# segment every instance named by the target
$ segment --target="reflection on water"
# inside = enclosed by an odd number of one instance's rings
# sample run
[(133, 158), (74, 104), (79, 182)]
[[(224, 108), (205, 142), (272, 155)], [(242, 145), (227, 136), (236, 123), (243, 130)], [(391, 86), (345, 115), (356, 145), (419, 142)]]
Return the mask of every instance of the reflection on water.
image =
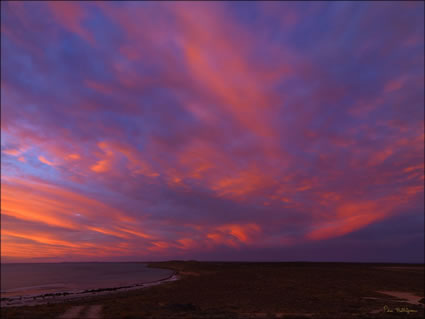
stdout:
[(1, 297), (23, 296), (89, 289), (119, 287), (155, 281), (168, 277), (173, 273), (171, 270), (163, 269), (148, 268), (145, 263), (52, 263), (20, 264), (1, 264)]

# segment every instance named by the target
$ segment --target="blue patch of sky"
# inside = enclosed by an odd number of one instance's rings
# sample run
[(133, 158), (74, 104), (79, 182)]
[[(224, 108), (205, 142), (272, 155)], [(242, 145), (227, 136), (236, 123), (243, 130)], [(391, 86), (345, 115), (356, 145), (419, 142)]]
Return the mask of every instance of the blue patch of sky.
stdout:
[(83, 81), (92, 77), (95, 77), (105, 79), (112, 79), (114, 75), (107, 71), (109, 69), (102, 58), (92, 58), (100, 55), (97, 51), (89, 45), (86, 41), (76, 34), (65, 32), (58, 43), (45, 49), (45, 53), (48, 59), (55, 67), (55, 77), (54, 81), (58, 84), (54, 87), (61, 93), (65, 92), (69, 90), (69, 81), (73, 81), (76, 85), (78, 84), (83, 85)]
[(8, 63), (2, 63), (2, 78), (7, 78), (8, 82), (23, 87), (26, 91), (37, 92), (42, 91), (45, 78), (37, 72), (37, 68), (31, 55), (24, 53), (11, 41), (6, 36), (2, 36), (2, 59)]

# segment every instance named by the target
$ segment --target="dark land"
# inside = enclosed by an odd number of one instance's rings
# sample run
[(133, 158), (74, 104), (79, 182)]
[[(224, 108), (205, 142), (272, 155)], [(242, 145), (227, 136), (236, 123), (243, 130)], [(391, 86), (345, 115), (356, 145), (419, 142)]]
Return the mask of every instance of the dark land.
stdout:
[[(179, 273), (180, 280), (142, 289), (122, 292), (114, 292), (110, 294), (35, 306), (11, 307), (1, 309), (1, 318), (57, 318), (72, 306), (86, 305), (102, 305), (102, 318), (336, 318), (424, 318), (424, 264), (319, 263), (297, 262), (273, 263), (171, 261), (149, 263), (150, 267), (173, 269)], [(422, 298), (418, 303), (411, 303), (377, 291), (390, 291), (407, 292)], [(394, 312), (384, 312), (384, 306), (388, 309)]]

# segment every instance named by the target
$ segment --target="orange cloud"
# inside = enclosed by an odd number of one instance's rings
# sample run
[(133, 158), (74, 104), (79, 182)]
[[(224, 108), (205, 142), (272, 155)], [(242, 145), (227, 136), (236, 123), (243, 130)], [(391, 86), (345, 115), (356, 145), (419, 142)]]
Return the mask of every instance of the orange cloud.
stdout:
[(100, 233), (104, 234), (118, 237), (126, 239), (130, 238), (129, 237), (129, 236), (120, 232), (115, 231), (103, 228), (98, 227), (88, 226), (87, 229)]
[(28, 239), (39, 243), (53, 245), (69, 247), (80, 248), (81, 246), (80, 244), (76, 244), (58, 239), (53, 238), (52, 236), (41, 234), (33, 234), (35, 233), (30, 234), (20, 233), (12, 231), (6, 230), (2, 230), (2, 235), (11, 236), (26, 239)]
[(41, 156), (38, 156), (39, 161), (47, 165), (51, 166), (55, 166), (55, 163), (46, 159), (45, 157), (40, 155)]
[(169, 243), (165, 241), (154, 241), (150, 243), (154, 246), (150, 246), (148, 249), (148, 250), (153, 251), (163, 252), (170, 247), (170, 243)]
[(261, 231), (260, 227), (257, 224), (251, 223), (249, 224), (225, 224), (215, 228), (210, 232), (206, 236), (208, 239), (217, 244), (222, 244), (234, 247), (238, 247), (240, 243), (248, 244), (253, 242), (254, 238), (258, 237)]
[(263, 173), (254, 168), (254, 169), (242, 171), (237, 175), (233, 177), (225, 177), (214, 181), (211, 187), (214, 190), (221, 196), (231, 196), (229, 197), (245, 195), (258, 190), (268, 185), (272, 184), (269, 178)]
[(186, 250), (192, 249), (198, 246), (198, 243), (194, 240), (190, 238), (182, 238), (184, 239), (180, 239), (176, 241), (181, 245), (180, 248)]
[(79, 154), (70, 154), (66, 157), (72, 160), (79, 160), (81, 158)]
[(131, 217), (127, 216), (122, 212), (108, 206), (98, 201), (71, 191), (50, 184), (13, 178), (6, 178), (2, 183), (1, 201), (2, 203), (2, 213), (18, 218), (30, 221), (34, 221), (60, 227), (75, 229), (79, 227), (78, 222), (75, 218), (76, 212), (89, 218), (97, 219), (100, 216), (111, 218), (116, 221), (126, 223), (135, 221)]
[[(231, 33), (242, 33), (245, 31), (238, 29), (233, 25), (226, 23), (225, 11), (216, 6), (207, 8), (205, 7), (187, 8), (172, 7), (181, 27), (184, 32), (183, 47), (188, 67), (195, 77), (215, 96), (223, 102), (219, 104), (246, 128), (253, 131), (262, 136), (269, 137), (274, 135), (270, 127), (261, 119), (265, 118), (259, 114), (258, 104), (264, 107), (271, 104), (272, 93), (260, 84), (269, 82), (270, 78), (264, 75), (264, 71), (247, 62), (244, 49), (249, 49), (249, 43), (248, 34), (236, 38), (231, 37)], [(206, 24), (199, 24), (196, 18), (200, 15), (204, 16)], [(278, 65), (280, 76), (286, 74), (281, 69), (287, 69), (287, 65)]]
[(99, 160), (95, 165), (91, 166), (91, 170), (97, 173), (100, 173), (108, 171), (111, 169), (111, 164), (109, 160)]
[(319, 240), (341, 236), (359, 229), (385, 217), (391, 212), (391, 205), (379, 202), (365, 201), (360, 201), (356, 202), (349, 202), (340, 204), (336, 209), (336, 215), (332, 214), (327, 214), (327, 220), (318, 222), (315, 226), (314, 230), (307, 234), (307, 238), (315, 240)]
[(21, 154), (21, 151), (19, 150), (14, 149), (11, 149), (7, 150), (3, 150), (2, 152), (5, 154), (13, 156), (17, 156)]
[(153, 170), (147, 161), (144, 161), (140, 153), (136, 150), (132, 148), (121, 143), (114, 142), (108, 141), (102, 141), (97, 144), (100, 149), (104, 152), (105, 158), (100, 160), (94, 165), (90, 169), (95, 172), (100, 173), (107, 172), (111, 170), (118, 156), (124, 156), (128, 161), (128, 167), (134, 175), (140, 174), (151, 177), (156, 177), (160, 174)]
[(128, 233), (138, 237), (149, 239), (151, 239), (154, 237), (150, 235), (142, 232), (125, 228), (118, 228), (120, 231)]

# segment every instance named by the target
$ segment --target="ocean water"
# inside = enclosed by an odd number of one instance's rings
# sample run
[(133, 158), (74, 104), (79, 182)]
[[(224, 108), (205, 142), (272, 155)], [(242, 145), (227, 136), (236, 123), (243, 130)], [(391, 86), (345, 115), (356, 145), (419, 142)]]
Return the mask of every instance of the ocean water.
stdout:
[(75, 292), (88, 289), (111, 288), (126, 286), (151, 282), (167, 278), (173, 274), (173, 271), (165, 269), (149, 268), (144, 263), (132, 262), (101, 262), (97, 263), (49, 263), (1, 264), (1, 297), (30, 296), (62, 292)]

